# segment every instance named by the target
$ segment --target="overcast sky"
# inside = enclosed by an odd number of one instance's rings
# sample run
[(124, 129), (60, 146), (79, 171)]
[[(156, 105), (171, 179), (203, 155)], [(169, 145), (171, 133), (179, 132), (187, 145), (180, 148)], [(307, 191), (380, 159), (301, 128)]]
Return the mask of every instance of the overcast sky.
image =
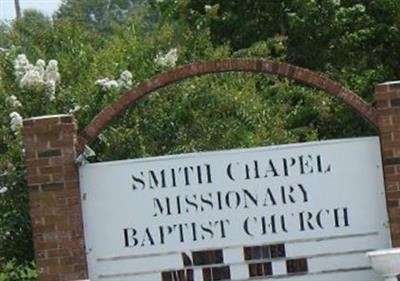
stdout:
[[(33, 8), (39, 10), (45, 14), (50, 16), (59, 6), (62, 0), (20, 0), (21, 9)], [(4, 20), (8, 21), (14, 19), (16, 15), (15, 12), (14, 0), (0, 0), (0, 20)]]

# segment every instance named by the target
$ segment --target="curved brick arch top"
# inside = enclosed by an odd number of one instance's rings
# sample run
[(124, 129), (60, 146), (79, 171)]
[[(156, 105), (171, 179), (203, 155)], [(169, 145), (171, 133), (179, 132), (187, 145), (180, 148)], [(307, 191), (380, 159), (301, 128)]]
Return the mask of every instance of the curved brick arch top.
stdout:
[(160, 73), (145, 81), (116, 99), (112, 104), (106, 107), (98, 114), (94, 118), (86, 127), (80, 137), (79, 144), (79, 151), (82, 151), (83, 147), (93, 141), (112, 119), (121, 114), (137, 100), (142, 97), (156, 90), (181, 80), (191, 77), (210, 73), (229, 72), (233, 71), (238, 72), (251, 72), (272, 74), (293, 79), (297, 81), (322, 90), (330, 95), (335, 97), (343, 101), (357, 112), (368, 121), (377, 127), (377, 123), (376, 110), (355, 93), (325, 76), (307, 69), (284, 63), (273, 62), (261, 59), (225, 59), (222, 60), (198, 62), (193, 64), (183, 65), (166, 72)]

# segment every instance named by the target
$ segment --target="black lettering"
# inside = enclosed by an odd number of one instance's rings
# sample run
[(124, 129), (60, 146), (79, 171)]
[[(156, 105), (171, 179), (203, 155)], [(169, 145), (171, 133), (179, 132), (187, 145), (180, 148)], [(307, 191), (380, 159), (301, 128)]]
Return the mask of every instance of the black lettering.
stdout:
[(215, 222), (215, 225), (219, 224), (220, 226), (221, 234), (221, 238), (225, 238), (226, 237), (225, 224), (225, 222), (228, 226), (230, 223), (230, 221), (226, 219), (227, 220), (220, 220)]
[(316, 157), (317, 161), (317, 166), (318, 172), (323, 173), (327, 173), (331, 171), (331, 165), (328, 165), (324, 170), (322, 163), (321, 155), (319, 155)]
[(192, 233), (193, 237), (193, 241), (197, 241), (197, 237), (196, 224), (197, 223), (193, 222), (191, 224)]
[[(213, 232), (211, 227), (210, 227), (208, 227), (202, 224), (203, 225), (200, 225), (201, 230), (202, 228), (203, 233), (206, 233), (208, 234), (210, 239), (214, 236)], [(207, 237), (203, 234), (201, 236), (202, 240), (205, 240)], [(210, 221), (210, 226), (211, 226), (211, 222)]]
[(207, 164), (205, 165), (206, 167), (207, 183), (212, 183), (212, 178), (211, 169), (210, 165)]
[(155, 211), (153, 215), (155, 217), (161, 215), (171, 215), (170, 201), (169, 197), (167, 197), (163, 200), (165, 200), (165, 206), (163, 207), (162, 203), (162, 199), (157, 198), (153, 198), (153, 204)]
[[(310, 229), (310, 230), (314, 230), (314, 228), (311, 222), (312, 217), (313, 217), (312, 213), (308, 212), (301, 212), (300, 214), (299, 212), (300, 222), (300, 231), (304, 231)], [(305, 219), (304, 215), (305, 217), (306, 214), (308, 218), (306, 219)], [(308, 227), (308, 229), (306, 229), (306, 224)]]
[(248, 190), (244, 189), (242, 189), (244, 196), (244, 208), (249, 208), (248, 203), (248, 198), (254, 204), (252, 205), (258, 207), (258, 198), (257, 193), (255, 194), (251, 194)]
[[(143, 179), (140, 178), (135, 176), (136, 175), (131, 175), (133, 181), (132, 186), (133, 190), (139, 189), (143, 189), (145, 188), (145, 184), (143, 180)], [(143, 176), (143, 172), (139, 173)], [(139, 186), (136, 185), (139, 184)]]
[[(173, 227), (175, 230), (177, 226), (179, 231), (180, 242), (184, 242), (185, 240), (183, 225), (181, 224), (177, 224), (173, 225)], [(187, 224), (184, 225), (187, 227)]]
[(164, 169), (160, 171), (161, 180), (160, 179), (157, 178), (156, 173), (152, 170), (149, 171), (149, 188), (153, 189), (157, 187), (159, 187), (160, 182), (161, 181), (161, 185), (160, 187), (165, 188), (166, 186), (165, 175), (165, 171)]
[(309, 174), (313, 173), (313, 168), (311, 164), (310, 166), (310, 161), (312, 161), (312, 157), (311, 155), (307, 155), (307, 158), (309, 159), (304, 159), (303, 156), (300, 156), (299, 158), (300, 170), (300, 174)]
[(227, 174), (229, 178), (233, 181), (235, 181), (235, 180), (232, 173), (232, 163), (230, 163), (227, 167)]
[(143, 238), (142, 242), (141, 247), (144, 247), (147, 241), (148, 241), (150, 245), (154, 245), (154, 239), (153, 239), (151, 234), (149, 228), (146, 228), (144, 237)]
[(250, 169), (248, 165), (246, 163), (245, 167), (246, 177), (245, 178), (246, 180), (250, 179)]
[[(335, 210), (334, 208), (334, 213), (335, 227), (337, 227), (337, 228), (342, 226), (344, 227), (348, 227), (349, 225), (348, 213), (347, 208), (336, 208)], [(343, 220), (343, 225), (341, 225), (340, 221)], [(341, 219), (339, 212), (341, 212)]]
[(294, 166), (296, 164), (296, 160), (294, 158), (290, 158), (290, 162), (288, 165), (288, 159), (284, 158), (283, 159), (283, 164), (284, 174), (285, 176), (289, 176), (289, 168)]
[(132, 228), (125, 228), (123, 229), (124, 235), (124, 243), (125, 247), (133, 247), (137, 246), (138, 242), (137, 238), (135, 237), (137, 233), (136, 229)]
[(181, 214), (181, 198), (178, 194), (178, 196), (176, 196), (177, 210), (177, 214)]
[(282, 215), (280, 217), (281, 224), (281, 228), (284, 232), (288, 232), (286, 225), (286, 222), (285, 217), (286, 216)]
[(256, 178), (260, 178), (259, 173), (258, 162), (256, 159), (254, 162), (255, 177)]
[(286, 193), (286, 188), (285, 186), (281, 186), (281, 192), (282, 200), (283, 204), (288, 204), (287, 200), (288, 198), (291, 203), (295, 203), (296, 202), (292, 195), (292, 194), (294, 191), (294, 190), (293, 186), (289, 186), (289, 191), (290, 192)]
[(176, 187), (177, 186), (176, 183), (176, 178), (175, 169), (173, 168), (171, 168), (171, 175), (172, 183), (172, 187)]
[[(160, 243), (163, 245), (165, 243), (165, 239), (166, 235), (164, 229), (164, 227), (163, 226), (159, 226), (160, 239)], [(173, 232), (173, 228), (170, 226), (166, 226), (167, 230), (167, 233), (168, 235), (172, 233)]]
[[(212, 197), (212, 193), (208, 193), (209, 199), (206, 199), (203, 194), (200, 197), (200, 201), (206, 205), (210, 206), (211, 211), (212, 210), (214, 205), (213, 206)], [(204, 211), (205, 209), (202, 204), (201, 209), (201, 211)]]
[(246, 234), (253, 237), (255, 235), (251, 233), (249, 227), (249, 220), (251, 219), (255, 221), (256, 222), (257, 222), (257, 218), (255, 217), (249, 218), (251, 217), (247, 217), (244, 221), (243, 227)]
[(219, 210), (222, 210), (223, 206), (222, 208), (222, 202), (221, 193), (219, 190), (217, 193), (218, 207)]
[(298, 186), (303, 196), (303, 200), (304, 204), (306, 202), (308, 202), (308, 195), (306, 190), (302, 184), (298, 184)]
[(326, 213), (328, 216), (330, 212), (328, 211), (330, 210), (321, 210), (317, 213), (316, 217), (316, 221), (318, 225), (321, 229), (325, 229), (324, 228), (322, 221), (322, 217), (321, 219), (323, 213)]
[(201, 166), (197, 166), (197, 171), (198, 183), (201, 184), (202, 184), (202, 177)]
[(276, 201), (270, 189), (271, 188), (267, 188), (264, 200), (264, 204), (263, 205), (264, 207), (269, 205), (268, 202), (272, 203), (272, 205), (276, 205)]
[(270, 222), (268, 224), (266, 218), (264, 215), (261, 219), (262, 226), (263, 232), (262, 231), (263, 235), (264, 235), (268, 233), (268, 228), (270, 228), (272, 234), (273, 232), (273, 234), (277, 233), (276, 226), (276, 224), (275, 215), (273, 215), (268, 218), (270, 218)]
[(241, 200), (240, 196), (237, 192), (233, 191), (230, 191), (226, 194), (225, 199), (226, 204), (229, 208), (233, 209), (233, 207), (231, 205), (231, 199), (229, 198), (233, 198), (229, 195), (233, 195), (236, 200), (235, 199), (235, 203), (234, 208), (236, 209), (240, 206)]
[[(192, 172), (194, 168), (191, 166), (187, 167), (184, 167), (183, 170), (185, 181), (185, 185), (188, 186), (190, 185), (190, 180), (189, 173), (191, 170)], [(178, 171), (181, 172), (182, 170), (182, 168), (179, 168)]]
[(279, 176), (272, 160), (269, 160), (268, 167), (267, 171), (266, 169), (265, 176), (263, 177), (268, 177), (268, 174), (271, 173), (273, 174), (271, 175), (275, 177)]
[[(196, 202), (197, 200), (197, 196), (196, 194), (192, 194), (193, 200), (195, 201), (191, 201), (189, 197), (189, 196), (188, 194), (185, 198), (185, 201), (188, 205), (193, 207), (195, 212), (197, 212), (198, 208), (198, 206)], [(186, 208), (186, 213), (190, 213), (190, 209), (188, 208)]]

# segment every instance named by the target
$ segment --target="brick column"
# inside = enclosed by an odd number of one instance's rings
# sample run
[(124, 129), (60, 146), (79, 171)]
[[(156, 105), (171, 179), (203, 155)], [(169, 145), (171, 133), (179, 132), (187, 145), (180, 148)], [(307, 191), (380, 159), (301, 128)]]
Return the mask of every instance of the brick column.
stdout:
[(26, 153), (26, 161), (30, 203), (30, 210), (32, 225), (35, 255), (35, 259), (39, 275), (39, 280), (53, 281), (64, 280), (74, 280), (87, 278), (86, 261), (84, 248), (78, 172), (75, 163), (76, 156), (77, 126), (73, 117), (69, 115), (57, 115), (40, 117), (24, 120), (24, 137)]
[(400, 81), (394, 81), (380, 84), (375, 87), (375, 92), (374, 96), (378, 117), (378, 127), (380, 135), (385, 181), (387, 205), (389, 217), (392, 246), (395, 247), (400, 247)]

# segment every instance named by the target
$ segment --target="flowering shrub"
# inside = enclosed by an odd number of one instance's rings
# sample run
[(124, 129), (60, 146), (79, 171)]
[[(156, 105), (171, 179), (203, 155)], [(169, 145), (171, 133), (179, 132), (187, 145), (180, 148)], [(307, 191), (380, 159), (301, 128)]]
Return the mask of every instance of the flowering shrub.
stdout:
[[(28, 42), (23, 48), (17, 45), (3, 48), (0, 54), (0, 118), (2, 122), (0, 128), (0, 255), (5, 260), (0, 260), (0, 271), (9, 272), (14, 264), (16, 272), (19, 264), (33, 259), (30, 221), (28, 210), (28, 198), (24, 162), (24, 151), (21, 131), (23, 118), (49, 114), (69, 113), (74, 114), (81, 125), (86, 123), (118, 94), (133, 87), (134, 81), (138, 82), (157, 72), (160, 67), (173, 67), (177, 62), (176, 49), (159, 58), (161, 65), (154, 63), (158, 50), (163, 47), (155, 41), (144, 44), (131, 38), (127, 41), (134, 43), (130, 46), (118, 41), (121, 35), (115, 35), (115, 40), (110, 40), (111, 44), (97, 50), (92, 49), (93, 40), (82, 43), (82, 38), (91, 36), (92, 32), (80, 30), (78, 25), (68, 30), (68, 24), (54, 25), (48, 34), (41, 34), (40, 46), (35, 46), (34, 40)], [(115, 138), (106, 131), (95, 145), (97, 152), (115, 144)], [(161, 45), (167, 45), (170, 39), (166, 37)], [(70, 37), (78, 31), (76, 41)], [(130, 148), (129, 154), (140, 149)], [(114, 73), (120, 73), (116, 78), (112, 78)], [(118, 130), (127, 126), (117, 125)], [(128, 69), (136, 70), (133, 75)], [(84, 54), (80, 58), (74, 54)], [(130, 137), (132, 131), (125, 135)], [(40, 55), (35, 52), (40, 49)], [(137, 118), (138, 111), (133, 118)], [(61, 38), (55, 41), (54, 37)], [(132, 115), (125, 122), (131, 119)]]
[(47, 66), (45, 61), (41, 59), (37, 60), (36, 64), (34, 66), (30, 63), (25, 54), (21, 54), (17, 56), (14, 62), (14, 72), (17, 82), (22, 90), (29, 91), (44, 91), (47, 93), (49, 100), (55, 100), (56, 84), (60, 82), (60, 75), (58, 71), (58, 62), (55, 60), (50, 60)]
[(119, 78), (116, 80), (111, 80), (107, 78), (99, 79), (95, 81), (95, 84), (101, 86), (102, 90), (104, 91), (108, 91), (114, 89), (120, 90), (132, 88), (132, 73), (127, 70), (126, 70), (121, 73)]
[(23, 124), (22, 125), (23, 120), (21, 116), (18, 112), (13, 112), (9, 114), (10, 118), (10, 127), (13, 132), (18, 133), (20, 129), (21, 129)]
[(165, 54), (159, 53), (155, 59), (155, 63), (159, 66), (165, 68), (171, 67), (170, 68), (177, 66), (176, 65), (176, 63), (178, 59), (177, 50), (178, 49), (174, 48), (170, 50)]
[(127, 70), (126, 70), (122, 72), (118, 80), (117, 81), (118, 84), (121, 89), (130, 89), (132, 86), (132, 77), (133, 77), (131, 72)]
[(19, 101), (15, 95), (10, 95), (12, 96), (6, 97), (6, 102), (12, 107), (10, 108), (16, 109), (20, 107), (22, 107), (22, 105), (20, 101)]
[(114, 88), (117, 89), (119, 88), (119, 85), (117, 81), (115, 80), (110, 80), (107, 78), (103, 78), (105, 79), (100, 79), (96, 80), (95, 84), (98, 85), (102, 87), (102, 90), (106, 91), (110, 90)]

